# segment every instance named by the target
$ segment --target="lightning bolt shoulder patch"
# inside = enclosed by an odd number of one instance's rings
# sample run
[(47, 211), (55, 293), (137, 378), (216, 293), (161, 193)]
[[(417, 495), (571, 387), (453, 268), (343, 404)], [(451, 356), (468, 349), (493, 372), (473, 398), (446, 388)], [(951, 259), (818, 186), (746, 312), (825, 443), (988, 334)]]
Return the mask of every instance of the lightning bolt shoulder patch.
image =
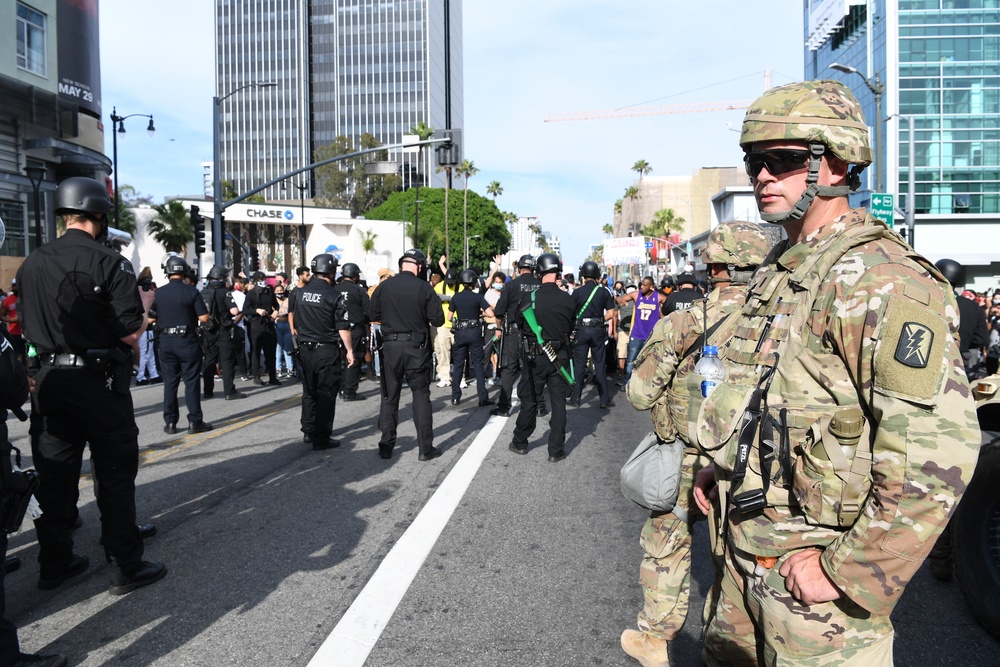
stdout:
[(914, 401), (925, 405), (936, 397), (945, 378), (946, 366), (944, 359), (948, 344), (947, 322), (933, 307), (904, 297), (896, 296), (890, 298), (880, 331), (875, 356), (875, 387), (884, 393)]

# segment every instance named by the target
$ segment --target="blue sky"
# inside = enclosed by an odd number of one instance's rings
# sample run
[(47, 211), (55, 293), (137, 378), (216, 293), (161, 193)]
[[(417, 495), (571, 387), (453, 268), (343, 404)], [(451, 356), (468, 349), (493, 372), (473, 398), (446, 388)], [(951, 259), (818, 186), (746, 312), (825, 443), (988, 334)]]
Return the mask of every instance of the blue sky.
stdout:
[[(542, 227), (560, 237), (567, 266), (576, 266), (602, 237), (601, 227), (611, 221), (613, 204), (636, 177), (629, 167), (641, 158), (650, 163), (656, 176), (686, 175), (700, 167), (741, 165), (737, 139), (743, 111), (664, 115), (554, 123), (543, 123), (545, 116), (561, 112), (612, 109), (643, 104), (664, 105), (754, 99), (764, 88), (764, 70), (771, 70), (772, 86), (803, 78), (802, 0), (771, 0), (754, 4), (735, 0), (632, 0), (612, 3), (595, 0), (464, 0), (465, 157), (472, 160), (481, 172), (470, 180), (470, 189), (484, 194), (488, 183), (497, 179), (505, 190), (497, 203), (503, 210), (540, 217)], [(153, 113), (158, 132), (151, 139), (145, 132), (146, 118), (126, 120), (127, 136), (119, 139), (119, 184), (129, 184), (160, 201), (166, 196), (202, 193), (201, 162), (211, 159), (211, 101), (213, 94), (213, 0), (173, 0), (169, 2), (101, 1), (102, 85), (105, 123), (114, 106), (120, 115)], [(107, 153), (111, 155), (111, 133), (106, 131)]]

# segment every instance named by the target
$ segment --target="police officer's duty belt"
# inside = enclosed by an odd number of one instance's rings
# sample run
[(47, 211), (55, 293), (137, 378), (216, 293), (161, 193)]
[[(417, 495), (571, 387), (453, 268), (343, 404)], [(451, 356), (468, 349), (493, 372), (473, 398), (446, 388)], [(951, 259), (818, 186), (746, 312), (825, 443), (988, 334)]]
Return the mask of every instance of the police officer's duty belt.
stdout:
[(412, 340), (412, 333), (407, 332), (405, 333), (383, 333), (382, 337), (384, 341), (408, 341)]
[(40, 356), (42, 365), (50, 366), (71, 367), (86, 367), (86, 362), (84, 356), (73, 354), (49, 354)]
[(457, 330), (469, 329), (481, 327), (483, 324), (483, 320), (479, 319), (475, 319), (471, 320), (459, 320), (454, 323), (453, 328)]
[(338, 343), (326, 342), (300, 342), (299, 346), (309, 350), (313, 350), (322, 347), (335, 345)]
[(581, 318), (581, 325), (589, 327), (599, 327), (605, 325), (605, 320), (602, 318)]
[(188, 328), (185, 324), (181, 326), (172, 327), (161, 329), (160, 330), (161, 335), (175, 336), (184, 336), (188, 333)]

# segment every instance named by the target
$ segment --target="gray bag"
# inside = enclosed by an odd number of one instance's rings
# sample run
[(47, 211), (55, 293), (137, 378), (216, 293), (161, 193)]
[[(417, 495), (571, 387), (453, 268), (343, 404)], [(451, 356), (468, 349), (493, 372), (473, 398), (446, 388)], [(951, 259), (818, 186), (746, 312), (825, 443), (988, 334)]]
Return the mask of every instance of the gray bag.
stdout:
[(624, 497), (642, 507), (657, 512), (672, 512), (680, 518), (686, 521), (686, 512), (680, 507), (675, 508), (679, 493), (681, 470), (685, 447), (681, 441), (662, 442), (654, 432), (645, 436), (621, 469), (620, 480), (621, 491)]

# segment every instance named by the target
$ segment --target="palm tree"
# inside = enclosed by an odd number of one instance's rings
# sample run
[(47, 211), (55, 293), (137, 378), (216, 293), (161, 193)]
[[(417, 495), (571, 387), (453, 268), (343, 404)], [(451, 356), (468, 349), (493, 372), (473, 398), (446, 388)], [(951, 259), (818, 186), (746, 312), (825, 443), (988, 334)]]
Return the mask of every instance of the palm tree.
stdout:
[[(414, 221), (414, 238), (416, 241), (419, 228), (419, 203), (415, 203), (419, 200), (420, 170), (423, 160), (423, 146), (421, 146), (418, 151), (417, 179), (415, 188)], [(426, 124), (424, 121), (421, 121), (410, 128), (409, 133), (416, 135), (422, 141), (429, 139), (434, 133), (434, 129)]]
[(640, 159), (634, 163), (631, 169), (639, 174), (640, 185), (642, 180), (643, 176), (649, 173), (653, 170), (646, 160)]
[(652, 222), (642, 228), (642, 234), (646, 236), (658, 237), (671, 232), (678, 232), (684, 230), (685, 220), (675, 214), (673, 210), (668, 208), (657, 211), (653, 218)]
[(469, 178), (478, 174), (479, 169), (475, 167), (474, 162), (465, 158), (460, 165), (456, 168), (456, 173), (464, 178), (465, 182), (463, 210), (463, 243), (465, 248), (464, 267), (468, 267), (468, 251), (467, 206), (468, 198)]
[(451, 166), (443, 166), (437, 168), (437, 173), (442, 171), (446, 172), (445, 187), (444, 229), (445, 243), (445, 253), (446, 257), (450, 257), (450, 243), (449, 220), (449, 200), (451, 180)]
[(499, 181), (494, 180), (490, 182), (486, 189), (487, 193), (492, 196), (495, 202), (497, 197), (503, 194), (503, 189)]
[(613, 235), (614, 231), (614, 226), (609, 223), (610, 224), (605, 224), (602, 229), (603, 233), (610, 237), (611, 236)]
[(369, 230), (360, 230), (359, 233), (361, 237), (361, 243), (363, 251), (367, 254), (374, 252), (375, 248), (375, 240), (378, 236), (378, 234), (373, 232), (370, 228)]
[(621, 215), (622, 211), (623, 199), (620, 198), (614, 202), (614, 213), (617, 215)]
[(194, 232), (188, 209), (187, 210), (179, 200), (171, 200), (165, 204), (152, 206), (158, 215), (148, 223), (148, 228), (156, 241), (165, 247), (168, 252), (182, 253), (187, 245), (194, 240)]
[(634, 208), (635, 204), (635, 200), (641, 198), (639, 187), (633, 185), (628, 187), (625, 192), (624, 198), (629, 200), (630, 204), (630, 211), (632, 220), (629, 227), (630, 230), (635, 231), (635, 213)]

